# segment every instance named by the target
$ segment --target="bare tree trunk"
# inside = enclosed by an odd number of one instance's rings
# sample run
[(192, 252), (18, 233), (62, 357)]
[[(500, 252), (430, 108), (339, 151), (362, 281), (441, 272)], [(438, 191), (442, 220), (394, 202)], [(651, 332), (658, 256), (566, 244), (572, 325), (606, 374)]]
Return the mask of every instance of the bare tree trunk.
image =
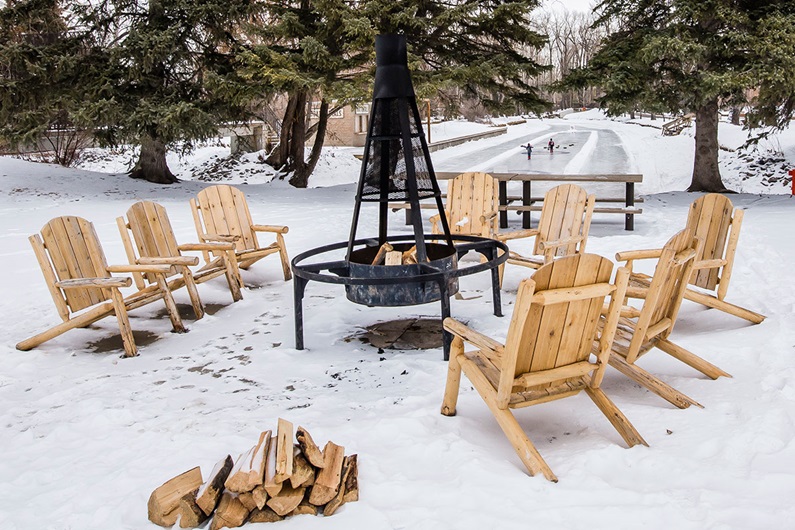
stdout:
[(289, 170), (288, 164), (289, 158), (292, 129), (292, 124), (295, 118), (296, 106), (297, 101), (293, 94), (288, 97), (288, 102), (283, 116), (280, 134), (279, 144), (269, 156), (266, 162), (277, 169), (284, 169)]
[(290, 180), (290, 184), (298, 188), (306, 188), (308, 184), (308, 178), (315, 169), (321, 153), (328, 121), (329, 111), (329, 105), (327, 99), (322, 99), (319, 111), (319, 116), (317, 124), (311, 128), (315, 133), (315, 137), (308, 161), (300, 172), (297, 168)]
[(718, 140), (718, 102), (715, 98), (696, 109), (695, 150), (694, 166), (691, 183), (686, 191), (723, 192), (729, 191), (723, 184), (720, 174), (718, 162), (719, 145)]
[[(304, 158), (305, 154), (306, 131), (308, 92), (303, 89), (294, 95), (296, 102), (294, 118), (290, 126), (291, 130), (290, 139), (288, 168), (293, 171), (293, 175), (290, 179), (290, 184), (297, 187), (306, 187), (306, 181), (309, 177), (306, 173), (306, 162)], [(300, 185), (302, 180), (304, 181), (302, 186)]]
[(737, 106), (731, 108), (731, 123), (734, 125), (740, 125), (740, 120), (741, 108)]
[(166, 160), (166, 146), (160, 139), (143, 136), (140, 141), (141, 145), (141, 150), (138, 160), (130, 173), (130, 177), (144, 179), (150, 182), (161, 184), (170, 184), (178, 182), (178, 180), (169, 169)]

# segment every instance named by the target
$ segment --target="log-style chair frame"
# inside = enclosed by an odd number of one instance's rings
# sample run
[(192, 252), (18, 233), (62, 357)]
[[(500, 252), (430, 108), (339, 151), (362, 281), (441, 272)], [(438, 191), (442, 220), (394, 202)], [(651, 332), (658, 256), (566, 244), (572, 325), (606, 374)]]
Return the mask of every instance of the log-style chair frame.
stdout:
[[(289, 231), (288, 226), (254, 224), (250, 212), (244, 193), (238, 189), (228, 185), (214, 185), (203, 189), (190, 202), (199, 242), (233, 242), (239, 268), (246, 270), (254, 263), (271, 254), (279, 253), (285, 281), (290, 280), (292, 276), (283, 235)], [(257, 234), (262, 232), (275, 234), (275, 241), (266, 247), (260, 246)], [(216, 253), (209, 251), (203, 251), (204, 259), (208, 265), (217, 259)]]
[[(200, 320), (204, 315), (204, 310), (196, 285), (225, 274), (233, 300), (238, 301), (242, 299), (241, 289), (242, 285), (234, 249), (234, 244), (230, 242), (212, 242), (181, 244), (177, 243), (166, 209), (161, 205), (151, 201), (139, 201), (131, 206), (126, 213), (127, 219), (121, 216), (116, 219), (117, 224), (128, 259), (131, 264), (164, 264), (173, 267), (173, 272), (167, 275), (169, 289), (174, 290), (186, 286), (196, 318)], [(189, 268), (198, 264), (198, 257), (182, 255), (188, 251), (212, 252), (218, 257), (194, 272)], [(132, 276), (138, 289), (143, 289), (148, 285), (158, 281), (154, 275), (134, 272)]]
[[(448, 367), (447, 379), (441, 412), (449, 417), (455, 415), (462, 370), (484, 400), (530, 474), (542, 473), (548, 480), (557, 481), (556, 477), (517, 422), (510, 409), (542, 403), (575, 395), (584, 390), (630, 447), (639, 444), (648, 445), (635, 428), (600, 388), (608, 360), (630, 272), (622, 267), (617, 271), (615, 283), (609, 283), (614, 264), (609, 260), (595, 254), (578, 254), (561, 258), (543, 266), (530, 277), (521, 281), (505, 344), (500, 343), (451, 318), (444, 319), (444, 328), (454, 335)], [(474, 345), (478, 350), (465, 352), (465, 342)], [(605, 325), (599, 326), (600, 314), (605, 311)], [(609, 305), (604, 309), (605, 298), (610, 297)]]
[(545, 194), (537, 229), (530, 229), (535, 232), (535, 244), (532, 256), (525, 257), (512, 252), (508, 262), (514, 264), (534, 268), (538, 268), (557, 257), (571, 255), (585, 252), (596, 199), (594, 194), (588, 194), (586, 190), (574, 184), (561, 184), (550, 189)]
[(679, 408), (700, 404), (638, 366), (636, 362), (641, 356), (656, 348), (683, 362), (713, 379), (723, 376), (732, 377), (728, 373), (673, 342), (670, 337), (686, 290), (702, 245), (701, 239), (694, 237), (688, 228), (674, 235), (661, 249), (620, 252), (616, 254), (616, 260), (625, 262), (625, 267), (631, 271), (635, 260), (657, 258), (657, 263), (653, 274), (648, 280), (638, 281), (632, 273), (626, 297), (643, 300), (641, 308), (624, 307), (613, 346), (613, 354), (610, 358), (610, 364), (628, 377)]
[[(766, 317), (760, 314), (725, 300), (734, 266), (734, 261), (743, 219), (743, 210), (734, 207), (730, 199), (723, 194), (711, 193), (698, 198), (690, 205), (686, 227), (692, 231), (694, 235), (703, 241), (702, 249), (696, 257), (693, 273), (689, 281), (690, 285), (700, 288), (687, 287), (684, 298), (744, 319), (755, 324), (761, 323)], [(648, 284), (649, 277), (641, 274), (633, 273), (633, 280), (640, 284), (644, 283)]]
[[(42, 228), (41, 233), (32, 235), (29, 239), (58, 312), (63, 322), (16, 345), (17, 349), (27, 351), (74, 328), (85, 327), (110, 315), (116, 315), (124, 347), (126, 357), (138, 355), (127, 312), (158, 300), (163, 300), (175, 332), (185, 332), (184, 327), (167, 283), (166, 275), (172, 273), (172, 267), (166, 264), (146, 263), (131, 265), (108, 265), (93, 224), (85, 219), (73, 216), (62, 216), (51, 220)], [(110, 273), (135, 273), (152, 275), (154, 283), (125, 297), (119, 289), (133, 284), (130, 277), (113, 277)]]

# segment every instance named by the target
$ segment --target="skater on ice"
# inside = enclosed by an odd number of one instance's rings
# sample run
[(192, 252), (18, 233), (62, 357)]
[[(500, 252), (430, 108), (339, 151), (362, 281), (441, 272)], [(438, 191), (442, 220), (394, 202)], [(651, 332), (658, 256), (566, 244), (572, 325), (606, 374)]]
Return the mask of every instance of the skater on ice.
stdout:
[(531, 158), (533, 147), (529, 142), (525, 145), (520, 146), (525, 149), (527, 153), (527, 159), (530, 160)]

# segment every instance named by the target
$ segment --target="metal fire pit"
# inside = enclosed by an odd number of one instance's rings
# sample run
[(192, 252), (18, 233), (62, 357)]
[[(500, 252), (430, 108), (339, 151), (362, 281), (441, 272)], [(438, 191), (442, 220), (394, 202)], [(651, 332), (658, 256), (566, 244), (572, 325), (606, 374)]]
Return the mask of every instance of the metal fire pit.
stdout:
[[(380, 247), (373, 245), (352, 251), (349, 261), (350, 277), (361, 278), (395, 278), (397, 283), (377, 285), (372, 284), (362, 285), (346, 284), (346, 294), (349, 301), (369, 306), (409, 306), (439, 301), (442, 295), (438, 283), (433, 281), (412, 281), (418, 279), (422, 279), (423, 271), (429, 267), (444, 273), (457, 269), (457, 253), (454, 247), (435, 243), (425, 243), (429, 260), (428, 264), (376, 265), (371, 264)], [(458, 277), (448, 276), (446, 290), (448, 295), (453, 295), (458, 292)], [(397, 251), (407, 251), (412, 247), (412, 243), (397, 243), (392, 246)]]
[[(341, 242), (312, 249), (296, 256), (291, 262), (294, 280), (295, 345), (297, 349), (304, 349), (303, 322), (303, 300), (307, 284), (311, 281), (345, 285), (347, 289), (360, 289), (367, 294), (360, 303), (372, 305), (371, 293), (376, 292), (379, 296), (390, 297), (405, 284), (435, 285), (431, 291), (439, 294), (431, 300), (400, 304), (395, 303), (378, 305), (416, 305), (434, 301), (441, 302), (441, 321), (450, 316), (450, 296), (458, 290), (458, 278), (491, 270), (493, 314), (502, 317), (498, 267), (508, 259), (508, 248), (504, 243), (492, 239), (474, 236), (457, 235), (453, 237), (455, 253), (450, 256), (456, 260), (471, 250), (485, 256), (485, 261), (459, 263), (458, 267), (437, 268), (428, 263), (418, 264), (419, 273), (377, 277), (353, 274), (357, 267), (346, 260), (306, 263), (309, 259), (346, 248), (350, 242)], [(402, 241), (412, 241), (413, 235), (389, 236), (388, 241), (399, 249)], [(358, 250), (369, 251), (377, 242), (371, 239), (354, 240), (354, 245), (364, 247)], [(448, 360), (452, 335), (444, 331), (444, 359)], [(441, 239), (445, 236), (425, 234), (427, 240)], [(372, 269), (388, 267), (364, 265)], [(455, 286), (455, 291), (451, 291), (451, 286)]]
[[(505, 244), (488, 238), (451, 234), (422, 126), (407, 62), (407, 43), (401, 35), (379, 35), (376, 39), (376, 68), (373, 95), (349, 240), (304, 252), (293, 259), (296, 333), (296, 348), (303, 349), (303, 316), (302, 301), (307, 282), (315, 281), (345, 285), (347, 298), (356, 303), (371, 306), (405, 306), (441, 301), (442, 320), (450, 315), (450, 296), (458, 291), (458, 277), (491, 270), (495, 315), (501, 316), (498, 267), (507, 260), (508, 250)], [(413, 235), (388, 236), (389, 201), (406, 201), (415, 213), (412, 219)], [(378, 236), (366, 239), (357, 238), (360, 213), (364, 202), (378, 203)], [(412, 248), (415, 264), (371, 265), (379, 249), (389, 250), (387, 243), (401, 252)], [(424, 234), (419, 200), (434, 199), (443, 234)], [(348, 248), (344, 260), (315, 263), (304, 263), (308, 258), (343, 249)], [(485, 261), (472, 266), (459, 267), (459, 258), (471, 250), (483, 254)], [(444, 333), (445, 359), (449, 358), (450, 334)]]

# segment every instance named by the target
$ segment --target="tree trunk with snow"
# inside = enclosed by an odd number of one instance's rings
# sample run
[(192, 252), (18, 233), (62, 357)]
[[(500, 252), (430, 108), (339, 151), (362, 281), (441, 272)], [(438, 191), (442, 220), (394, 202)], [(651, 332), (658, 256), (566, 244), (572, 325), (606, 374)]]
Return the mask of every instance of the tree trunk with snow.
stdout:
[(323, 147), (328, 120), (329, 110), (329, 105), (327, 100), (323, 99), (320, 106), (317, 126), (314, 128), (315, 132), (315, 137), (311, 151), (308, 159), (301, 169), (297, 168), (289, 182), (292, 185), (298, 188), (306, 188), (308, 184), (308, 178), (314, 170), (318, 162)]
[(141, 147), (139, 158), (130, 174), (130, 177), (144, 179), (150, 182), (161, 184), (171, 184), (179, 181), (168, 167), (166, 160), (166, 147), (164, 142), (159, 139), (145, 136), (140, 139)]
[(694, 165), (691, 183), (687, 190), (691, 192), (701, 191), (706, 192), (728, 192), (721, 179), (718, 161), (719, 146), (718, 141), (718, 125), (719, 119), (717, 98), (714, 98), (696, 109), (695, 150)]

